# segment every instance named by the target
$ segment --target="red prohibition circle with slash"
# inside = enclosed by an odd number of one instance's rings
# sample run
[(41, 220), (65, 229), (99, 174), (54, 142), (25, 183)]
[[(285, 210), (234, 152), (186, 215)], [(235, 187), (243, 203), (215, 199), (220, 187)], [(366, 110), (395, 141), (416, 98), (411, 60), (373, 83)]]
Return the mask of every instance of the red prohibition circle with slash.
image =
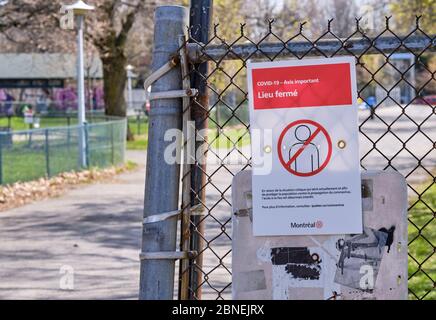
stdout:
[[(277, 147), (279, 160), (285, 169), (291, 173), (297, 176), (306, 177), (315, 175), (322, 171), (326, 167), (330, 160), (332, 152), (332, 144), (331, 139), (326, 129), (318, 123), (311, 120), (305, 119), (295, 121), (287, 125), (280, 134)], [(325, 159), (316, 170), (309, 172), (298, 172), (291, 168), (291, 164), (299, 157), (304, 150), (306, 146), (310, 144), (320, 132), (324, 135), (327, 141), (328, 150), (327, 151), (327, 155)], [(307, 124), (312, 126), (316, 128), (314, 132), (310, 136), (302, 145), (292, 157), (287, 161), (284, 160), (282, 152), (282, 146), (283, 140), (285, 135), (290, 129), (299, 125), (307, 125)]]

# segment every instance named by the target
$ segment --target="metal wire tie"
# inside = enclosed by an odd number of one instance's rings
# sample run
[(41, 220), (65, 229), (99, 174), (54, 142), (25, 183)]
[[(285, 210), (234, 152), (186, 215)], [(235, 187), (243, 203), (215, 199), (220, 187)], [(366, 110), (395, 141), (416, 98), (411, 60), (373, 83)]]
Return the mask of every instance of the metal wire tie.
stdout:
[[(185, 209), (181, 210), (176, 210), (157, 214), (149, 216), (143, 219), (143, 224), (147, 224), (154, 223), (166, 220), (170, 218), (181, 214), (184, 210)], [(198, 204), (192, 207), (189, 209), (190, 216), (198, 215), (201, 215), (204, 210), (204, 206), (202, 204)]]
[(198, 91), (197, 89), (193, 89), (193, 88), (189, 89), (189, 88), (185, 90), (177, 90), (158, 92), (150, 93), (148, 96), (149, 100), (164, 99), (178, 98), (187, 97), (191, 97), (197, 95)]
[(197, 255), (197, 251), (161, 251), (159, 252), (141, 252), (139, 256), (141, 261), (142, 260), (173, 260), (188, 259), (192, 259), (196, 257)]
[(146, 96), (149, 100), (164, 99), (178, 98), (185, 97), (191, 97), (197, 95), (198, 91), (197, 89), (193, 88), (182, 90), (173, 90), (169, 91), (157, 92), (148, 93), (148, 88), (156, 81), (167, 73), (174, 67), (179, 63), (179, 59), (173, 58), (165, 64), (152, 73), (144, 82), (144, 87)]

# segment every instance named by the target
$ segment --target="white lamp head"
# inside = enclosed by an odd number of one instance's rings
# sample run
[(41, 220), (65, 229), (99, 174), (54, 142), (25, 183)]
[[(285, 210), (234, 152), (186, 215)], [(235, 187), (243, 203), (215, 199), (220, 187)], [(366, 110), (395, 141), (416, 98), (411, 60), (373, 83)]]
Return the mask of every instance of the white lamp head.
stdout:
[(95, 9), (95, 7), (87, 4), (81, 0), (80, 0), (70, 5), (65, 6), (66, 10), (73, 10), (74, 14), (74, 15), (79, 16), (81, 15), (82, 16), (86, 15), (87, 12)]

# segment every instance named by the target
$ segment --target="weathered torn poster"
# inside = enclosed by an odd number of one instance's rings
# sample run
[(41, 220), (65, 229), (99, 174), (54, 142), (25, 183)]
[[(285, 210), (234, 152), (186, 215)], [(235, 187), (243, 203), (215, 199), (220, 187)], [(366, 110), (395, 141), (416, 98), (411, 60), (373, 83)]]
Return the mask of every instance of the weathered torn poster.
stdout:
[(374, 289), (378, 273), (386, 246), (388, 246), (388, 253), (392, 242), (392, 236), (394, 229), (383, 231), (365, 227), (363, 234), (351, 236), (347, 236), (343, 239), (338, 240), (337, 247), (341, 251), (339, 259), (337, 264), (337, 268), (334, 281), (345, 286), (361, 290), (366, 290), (370, 291)]

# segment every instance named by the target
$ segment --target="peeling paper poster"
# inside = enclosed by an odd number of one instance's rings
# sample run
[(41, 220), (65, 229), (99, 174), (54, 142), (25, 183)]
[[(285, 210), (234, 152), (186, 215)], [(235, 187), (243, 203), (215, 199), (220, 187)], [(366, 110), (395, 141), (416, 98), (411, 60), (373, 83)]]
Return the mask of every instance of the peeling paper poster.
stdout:
[(395, 229), (393, 226), (390, 230), (375, 230), (371, 228), (364, 228), (363, 234), (348, 236), (344, 239), (338, 240), (337, 247), (341, 252), (337, 265), (335, 277), (335, 282), (353, 288), (360, 290), (363, 288), (370, 290), (374, 289), (378, 273), (386, 246), (388, 247), (387, 254), (389, 253), (392, 240), (392, 234)]

